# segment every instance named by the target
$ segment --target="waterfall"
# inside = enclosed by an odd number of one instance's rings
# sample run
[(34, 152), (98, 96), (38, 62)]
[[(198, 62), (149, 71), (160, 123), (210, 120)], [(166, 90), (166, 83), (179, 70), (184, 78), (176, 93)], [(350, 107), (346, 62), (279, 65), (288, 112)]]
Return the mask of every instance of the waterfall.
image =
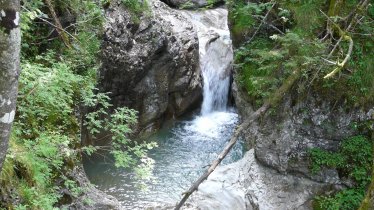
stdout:
[(201, 114), (204, 115), (208, 114), (214, 111), (225, 111), (227, 107), (230, 82), (230, 78), (233, 56), (232, 44), (231, 41), (227, 23), (227, 10), (223, 9), (216, 9), (214, 10), (207, 10), (203, 12), (186, 11), (185, 14), (189, 16), (197, 30), (199, 41), (199, 48), (200, 66), (202, 73), (204, 82), (203, 97), (203, 102), (201, 110)]

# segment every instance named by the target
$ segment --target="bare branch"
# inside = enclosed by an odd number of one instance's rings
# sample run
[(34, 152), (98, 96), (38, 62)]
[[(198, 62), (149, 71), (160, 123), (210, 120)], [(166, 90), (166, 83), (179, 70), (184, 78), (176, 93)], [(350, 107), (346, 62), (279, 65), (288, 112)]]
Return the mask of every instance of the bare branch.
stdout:
[[(55, 28), (59, 30), (63, 31), (68, 35), (74, 39), (78, 42), (80, 43), (80, 41), (73, 35), (63, 28), (58, 26), (57, 26), (51, 22), (44, 18), (37, 16), (35, 17), (40, 20), (45, 23), (46, 23)], [(21, 8), (29, 12), (32, 12), (26, 8), (27, 7), (21, 6)]]
[[(336, 27), (339, 33), (340, 37), (329, 54), (328, 58), (332, 56), (343, 39), (344, 40), (349, 41), (349, 48), (347, 53), (343, 61), (341, 62), (332, 62), (330, 63), (334, 63), (338, 66), (332, 71), (323, 77), (325, 78), (324, 79), (330, 78), (332, 77), (342, 69), (346, 64), (352, 55), (354, 42), (351, 36), (347, 35), (347, 31), (348, 31), (357, 24), (357, 23), (359, 19), (359, 13), (355, 14), (347, 28), (343, 31), (338, 24), (331, 20), (331, 18), (322, 11), (320, 9), (320, 11), (327, 19), (330, 22)], [(363, 10), (367, 8), (369, 0), (363, 0), (357, 5), (356, 9), (359, 10)]]
[(273, 3), (271, 7), (268, 11), (264, 17), (262, 21), (252, 36), (246, 43), (250, 43), (254, 38), (257, 34), (265, 22), (271, 11), (275, 5), (277, 3)]

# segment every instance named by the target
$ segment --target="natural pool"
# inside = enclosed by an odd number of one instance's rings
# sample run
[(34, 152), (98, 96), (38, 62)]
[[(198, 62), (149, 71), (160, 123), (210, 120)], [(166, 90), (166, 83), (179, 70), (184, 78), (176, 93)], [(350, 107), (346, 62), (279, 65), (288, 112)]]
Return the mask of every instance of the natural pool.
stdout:
[[(107, 193), (114, 196), (128, 209), (142, 209), (146, 206), (163, 203), (175, 203), (181, 198), (181, 194), (188, 189), (191, 184), (202, 174), (207, 167), (218, 155), (229, 139), (234, 129), (238, 122), (238, 116), (233, 110), (222, 112), (215, 112), (202, 116), (193, 115), (181, 120), (171, 122), (158, 132), (149, 138), (157, 142), (159, 146), (150, 151), (150, 157), (155, 160), (154, 174), (154, 178), (146, 182), (148, 188), (144, 189), (139, 187), (139, 182), (134, 178), (134, 174), (129, 170), (119, 169), (115, 168), (112, 161), (97, 155), (85, 160), (85, 170), (91, 182)], [(239, 142), (224, 160), (223, 164), (233, 162), (241, 158), (243, 154), (243, 147)]]

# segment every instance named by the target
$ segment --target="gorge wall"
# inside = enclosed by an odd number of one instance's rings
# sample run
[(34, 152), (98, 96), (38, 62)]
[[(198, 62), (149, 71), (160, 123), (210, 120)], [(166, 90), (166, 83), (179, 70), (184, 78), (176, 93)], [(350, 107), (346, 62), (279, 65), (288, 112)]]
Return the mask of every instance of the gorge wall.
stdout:
[(199, 65), (199, 47), (197, 34), (192, 25), (185, 17), (158, 0), (149, 1), (149, 11), (144, 11), (143, 15), (137, 20), (131, 12), (125, 9), (121, 1), (112, 1), (106, 12), (107, 22), (105, 26), (105, 33), (102, 48), (102, 57), (103, 63), (100, 73), (100, 91), (111, 92), (111, 98), (115, 106), (126, 106), (134, 109), (139, 112), (138, 132), (145, 132), (154, 130), (159, 128), (162, 122), (166, 119), (180, 116), (193, 107), (198, 106), (202, 98), (202, 80)]

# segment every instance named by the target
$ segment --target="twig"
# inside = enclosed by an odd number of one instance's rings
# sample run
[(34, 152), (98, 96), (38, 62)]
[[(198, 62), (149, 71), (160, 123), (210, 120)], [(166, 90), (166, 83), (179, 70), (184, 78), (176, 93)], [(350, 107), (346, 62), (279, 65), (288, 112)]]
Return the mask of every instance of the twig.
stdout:
[(277, 3), (273, 3), (271, 7), (264, 17), (262, 21), (252, 36), (246, 43), (247, 44), (251, 42), (257, 34), (261, 28), (262, 26), (265, 22), (268, 16), (275, 5)]
[(323, 60), (332, 65), (337, 65), (337, 62), (334, 62), (324, 58), (322, 58)]
[(53, 6), (50, 0), (45, 0), (46, 3), (54, 20), (56, 26), (59, 26), (56, 28), (59, 35), (61, 39), (65, 45), (66, 47), (71, 48), (69, 39), (68, 38), (66, 35), (64, 30), (60, 30), (62, 29), (62, 26), (57, 16)]
[[(273, 24), (266, 21), (265, 20), (265, 24), (277, 31), (281, 34), (283, 35), (286, 34), (274, 25)], [(255, 18), (258, 20), (263, 20), (258, 17)], [(273, 20), (272, 22), (274, 22)]]
[[(341, 62), (336, 62), (334, 63), (338, 66), (332, 71), (324, 76), (324, 80), (332, 77), (344, 67), (352, 55), (354, 42), (353, 41), (352, 37), (348, 35), (346, 31), (348, 31), (356, 24), (359, 17), (359, 13), (355, 14), (353, 18), (347, 28), (343, 31), (338, 24), (331, 20), (331, 18), (322, 11), (320, 9), (320, 11), (327, 19), (330, 22), (338, 29), (340, 37), (339, 39), (331, 51), (328, 56), (328, 58), (331, 57), (343, 39), (349, 41), (349, 48), (347, 53), (343, 61)], [(356, 8), (359, 10), (365, 9), (368, 4), (369, 0), (363, 0), (358, 4)], [(335, 62), (330, 62), (333, 63)]]
[[(81, 44), (79, 40), (73, 35), (64, 29), (64, 28), (56, 26), (56, 25), (49, 21), (41, 17), (37, 16), (36, 17), (36, 18), (50, 25), (55, 28), (63, 31), (68, 35), (74, 39), (79, 43)], [(21, 8), (29, 12), (32, 12), (24, 6), (20, 6), (23, 7)]]

